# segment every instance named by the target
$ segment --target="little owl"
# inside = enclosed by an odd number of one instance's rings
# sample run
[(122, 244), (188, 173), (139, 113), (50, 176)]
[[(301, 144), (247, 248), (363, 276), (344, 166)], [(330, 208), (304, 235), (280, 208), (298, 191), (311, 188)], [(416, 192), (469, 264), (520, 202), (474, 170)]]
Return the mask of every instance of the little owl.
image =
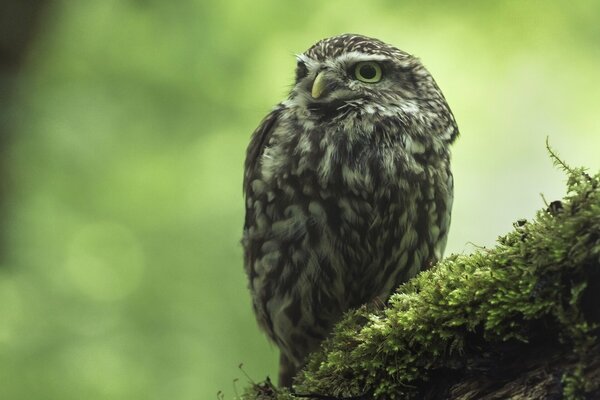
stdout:
[(304, 364), (308, 354), (316, 349), (345, 311), (376, 299), (384, 300), (402, 283), (441, 258), (447, 240), (453, 197), (453, 180), (450, 169), (450, 145), (459, 133), (451, 111), (435, 81), (417, 58), (379, 40), (355, 34), (345, 34), (321, 40), (297, 57), (296, 79), (288, 98), (276, 106), (253, 133), (245, 162), (244, 187), (246, 214), (243, 236), (244, 258), (255, 314), (261, 327), (280, 349), (279, 385), (290, 386), (294, 375)]

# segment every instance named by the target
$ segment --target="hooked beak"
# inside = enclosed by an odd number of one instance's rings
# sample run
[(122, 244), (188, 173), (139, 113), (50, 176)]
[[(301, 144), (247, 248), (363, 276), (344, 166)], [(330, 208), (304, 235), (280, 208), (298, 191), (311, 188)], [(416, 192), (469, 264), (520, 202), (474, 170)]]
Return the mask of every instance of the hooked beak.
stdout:
[(311, 93), (311, 94), (314, 99), (317, 99), (322, 96), (326, 88), (326, 81), (324, 75), (324, 71), (320, 71), (313, 82)]

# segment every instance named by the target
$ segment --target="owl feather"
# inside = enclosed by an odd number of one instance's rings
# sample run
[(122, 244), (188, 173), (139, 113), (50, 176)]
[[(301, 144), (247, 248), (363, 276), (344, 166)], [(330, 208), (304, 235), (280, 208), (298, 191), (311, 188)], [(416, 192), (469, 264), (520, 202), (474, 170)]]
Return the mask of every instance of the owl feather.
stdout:
[(375, 39), (355, 34), (346, 34), (321, 40), (297, 57), (296, 80), (288, 98), (273, 109), (253, 133), (247, 152), (243, 185), (246, 210), (243, 238), (244, 261), (255, 313), (260, 326), (280, 349), (280, 386), (291, 386), (294, 374), (305, 364), (307, 355), (316, 349), (345, 311), (372, 301), (385, 301), (396, 287), (442, 257), (448, 235), (453, 197), (453, 180), (450, 168), (450, 146), (459, 134), (455, 119), (434, 79), (416, 57)]

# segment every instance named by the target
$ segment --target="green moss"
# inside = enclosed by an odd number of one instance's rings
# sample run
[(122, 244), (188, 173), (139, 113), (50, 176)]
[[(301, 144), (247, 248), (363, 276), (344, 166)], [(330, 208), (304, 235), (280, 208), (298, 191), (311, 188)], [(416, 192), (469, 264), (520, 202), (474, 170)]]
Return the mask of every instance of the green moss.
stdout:
[[(519, 221), (512, 232), (498, 240), (499, 244), (493, 249), (483, 249), (472, 255), (451, 256), (400, 287), (383, 310), (366, 307), (348, 313), (319, 352), (312, 355), (306, 368), (299, 376), (295, 388), (296, 393), (313, 393), (341, 398), (364, 395), (368, 398), (403, 399), (419, 398), (427, 384), (435, 377), (437, 371), (463, 372), (474, 360), (493, 359), (495, 350), (505, 344), (549, 343), (568, 348), (574, 356), (585, 354), (596, 342), (597, 321), (588, 319), (581, 303), (591, 276), (598, 279), (600, 252), (600, 174), (590, 178), (582, 169), (573, 170), (563, 165), (568, 171), (568, 194), (562, 202), (553, 202), (548, 209), (540, 210), (532, 222)], [(581, 398), (589, 388), (581, 378), (582, 364), (572, 371), (565, 371), (562, 381), (566, 398)], [(270, 398), (286, 399), (290, 394), (274, 394)], [(244, 398), (257, 398), (251, 387)]]

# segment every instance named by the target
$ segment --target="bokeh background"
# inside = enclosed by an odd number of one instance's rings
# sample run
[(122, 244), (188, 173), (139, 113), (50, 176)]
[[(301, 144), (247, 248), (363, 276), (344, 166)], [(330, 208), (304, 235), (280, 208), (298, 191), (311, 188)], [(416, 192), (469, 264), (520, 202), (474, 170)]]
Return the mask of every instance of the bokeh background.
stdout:
[(219, 390), (229, 400), (248, 383), (238, 364), (254, 380), (276, 375), (277, 351), (256, 328), (247, 291), (239, 242), (243, 217), (241, 185), (243, 158), (250, 134), (269, 109), (286, 95), (293, 78), (294, 57), (320, 38), (350, 31), (377, 37), (421, 57), (442, 88), (462, 130), (453, 152), (456, 194), (448, 252), (469, 253), (481, 246), (489, 246), (519, 218), (530, 218), (543, 203), (563, 196), (565, 175), (552, 165), (545, 148), (545, 138), (570, 165), (600, 169), (600, 1), (468, 1), (247, 1), (159, 0), (2, 1), (0, 12), (0, 88), (2, 245), (0, 255), (0, 399), (215, 399)]

